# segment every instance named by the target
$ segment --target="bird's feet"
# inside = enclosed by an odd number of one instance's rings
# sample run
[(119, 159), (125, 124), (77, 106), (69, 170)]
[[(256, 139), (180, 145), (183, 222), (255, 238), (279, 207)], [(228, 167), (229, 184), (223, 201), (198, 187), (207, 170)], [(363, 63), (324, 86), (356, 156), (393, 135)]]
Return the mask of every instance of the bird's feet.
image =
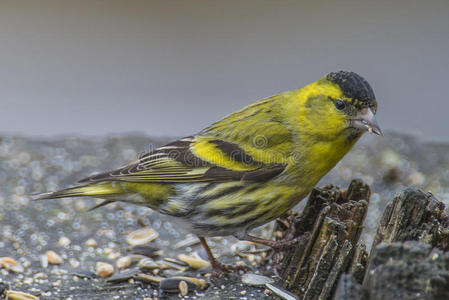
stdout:
[(230, 274), (230, 273), (239, 272), (241, 271), (246, 272), (251, 270), (251, 268), (245, 265), (232, 265), (220, 263), (219, 261), (215, 260), (212, 264), (212, 268), (213, 270), (210, 277), (210, 280), (213, 284), (218, 285), (218, 279), (225, 275), (226, 276)]

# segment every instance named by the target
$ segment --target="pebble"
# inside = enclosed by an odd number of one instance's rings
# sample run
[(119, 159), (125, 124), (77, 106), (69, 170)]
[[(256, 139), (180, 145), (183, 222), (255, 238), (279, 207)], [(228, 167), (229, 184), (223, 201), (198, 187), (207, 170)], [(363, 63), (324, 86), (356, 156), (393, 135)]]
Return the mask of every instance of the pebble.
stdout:
[(45, 255), (47, 259), (48, 264), (57, 265), (61, 264), (62, 262), (63, 261), (61, 256), (55, 252), (51, 250), (50, 250), (46, 252)]
[(103, 262), (97, 262), (96, 267), (96, 274), (101, 277), (107, 277), (111, 276), (114, 272), (114, 268), (111, 264)]
[(120, 257), (116, 262), (116, 266), (119, 270), (124, 269), (125, 269), (131, 266), (132, 261), (130, 257), (128, 256), (123, 256), (125, 257)]
[(140, 229), (130, 232), (127, 236), (126, 241), (129, 245), (133, 246), (137, 246), (146, 244), (151, 242), (159, 237), (159, 233), (155, 230), (151, 228), (147, 227), (145, 228)]
[(255, 286), (259, 286), (264, 285), (268, 283), (272, 283), (275, 281), (274, 280), (268, 277), (251, 273), (246, 273), (242, 275), (241, 279), (243, 283), (248, 285)]
[(180, 260), (188, 264), (189, 266), (190, 267), (194, 269), (199, 269), (209, 267), (211, 266), (210, 262), (203, 259), (196, 253), (194, 253), (193, 256), (189, 256), (184, 254), (180, 254), (176, 257)]
[(14, 258), (10, 257), (0, 257), (0, 268), (10, 268), (17, 265), (17, 261)]

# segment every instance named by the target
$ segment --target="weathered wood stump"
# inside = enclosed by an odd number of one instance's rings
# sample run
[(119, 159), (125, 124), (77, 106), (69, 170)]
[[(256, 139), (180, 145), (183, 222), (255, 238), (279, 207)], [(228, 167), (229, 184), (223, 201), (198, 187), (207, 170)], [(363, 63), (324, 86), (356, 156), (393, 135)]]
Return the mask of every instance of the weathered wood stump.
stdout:
[(306, 244), (294, 248), (285, 254), (282, 264), (281, 275), (285, 282), (285, 287), (294, 292), (304, 299), (329, 299), (340, 276), (343, 272), (348, 272), (361, 281), (365, 272), (367, 254), (364, 246), (358, 243), (367, 210), (370, 193), (369, 186), (358, 180), (353, 180), (347, 190), (343, 191), (336, 187), (330, 186), (321, 189), (317, 188), (313, 190), (301, 215), (294, 220), (294, 233), (296, 237), (309, 232), (311, 237)]
[(449, 220), (444, 210), (444, 204), (436, 199), (432, 194), (415, 189), (407, 189), (397, 195), (387, 207), (380, 222), (373, 244), (366, 273), (362, 285), (351, 275), (343, 275), (340, 281), (334, 299), (368, 299), (372, 300), (399, 299), (449, 299), (449, 238)]

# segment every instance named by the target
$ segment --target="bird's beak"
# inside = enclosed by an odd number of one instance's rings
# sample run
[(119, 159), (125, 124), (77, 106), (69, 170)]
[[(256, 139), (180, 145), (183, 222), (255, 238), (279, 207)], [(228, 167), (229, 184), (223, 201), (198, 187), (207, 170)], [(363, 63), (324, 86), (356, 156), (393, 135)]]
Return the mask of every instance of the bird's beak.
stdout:
[(361, 111), (352, 121), (352, 126), (359, 129), (366, 130), (372, 134), (383, 135), (375, 117), (375, 116), (370, 108), (365, 108), (361, 110)]

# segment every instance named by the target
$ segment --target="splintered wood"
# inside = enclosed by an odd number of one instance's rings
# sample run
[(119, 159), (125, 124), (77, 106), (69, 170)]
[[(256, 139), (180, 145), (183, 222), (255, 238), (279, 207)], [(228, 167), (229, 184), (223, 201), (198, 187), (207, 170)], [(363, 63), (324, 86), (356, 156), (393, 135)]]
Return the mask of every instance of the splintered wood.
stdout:
[(281, 275), (285, 282), (285, 287), (294, 292), (304, 299), (329, 299), (341, 274), (346, 272), (361, 280), (365, 271), (367, 255), (364, 245), (358, 243), (367, 211), (370, 195), (370, 187), (359, 180), (353, 180), (345, 192), (333, 186), (318, 188), (313, 190), (301, 215), (294, 217), (294, 236), (299, 236), (310, 232), (310, 238), (307, 243), (293, 247), (285, 254), (282, 262)]

